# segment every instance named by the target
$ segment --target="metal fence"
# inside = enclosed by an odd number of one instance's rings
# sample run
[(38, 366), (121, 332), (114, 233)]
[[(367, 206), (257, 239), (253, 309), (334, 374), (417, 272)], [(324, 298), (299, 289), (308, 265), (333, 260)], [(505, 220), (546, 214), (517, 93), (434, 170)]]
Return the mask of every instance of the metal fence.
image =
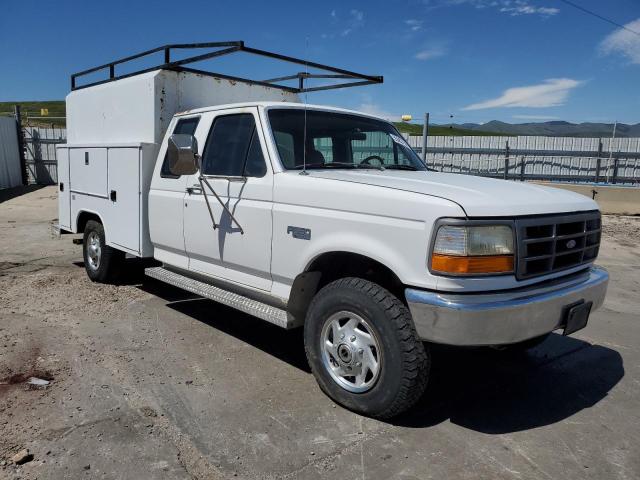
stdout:
[(56, 144), (62, 143), (66, 143), (66, 130), (65, 128), (52, 125), (48, 128), (40, 126), (27, 126), (23, 127), (25, 151), (25, 157), (28, 180), (29, 184), (53, 184), (58, 183), (56, 153)]
[[(621, 138), (615, 139), (556, 137), (439, 137), (428, 137), (426, 158), (427, 164), (438, 171), (459, 173), (516, 180), (540, 180), (582, 183), (605, 183), (631, 185), (640, 185), (640, 138)], [(411, 146), (421, 154), (422, 136), (407, 138)]]
[[(522, 136), (518, 137), (486, 136), (432, 136), (428, 138), (426, 159), (428, 166), (440, 171), (524, 181), (529, 180), (539, 180), (582, 183), (605, 183), (640, 186), (640, 138), (589, 138)], [(56, 144), (66, 142), (66, 129), (52, 124), (47, 128), (40, 126), (29, 126), (27, 118), (27, 126), (23, 128), (27, 171), (29, 183), (49, 184), (57, 183)], [(421, 154), (422, 136), (405, 136), (412, 147)], [(316, 148), (330, 155), (331, 145), (320, 142)], [(357, 144), (357, 150), (366, 150), (366, 145)], [(375, 148), (389, 147), (390, 151), (392, 146), (378, 145), (378, 140)]]
[(17, 124), (14, 117), (0, 116), (0, 189), (9, 188), (21, 185), (23, 181), (18, 139)]

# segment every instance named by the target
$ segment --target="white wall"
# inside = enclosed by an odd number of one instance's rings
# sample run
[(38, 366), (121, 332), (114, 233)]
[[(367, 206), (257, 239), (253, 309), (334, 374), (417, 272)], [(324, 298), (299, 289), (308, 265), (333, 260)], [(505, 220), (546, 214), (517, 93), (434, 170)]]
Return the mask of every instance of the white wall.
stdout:
[(8, 188), (18, 186), (22, 184), (22, 179), (19, 153), (15, 119), (12, 117), (0, 117), (0, 189)]

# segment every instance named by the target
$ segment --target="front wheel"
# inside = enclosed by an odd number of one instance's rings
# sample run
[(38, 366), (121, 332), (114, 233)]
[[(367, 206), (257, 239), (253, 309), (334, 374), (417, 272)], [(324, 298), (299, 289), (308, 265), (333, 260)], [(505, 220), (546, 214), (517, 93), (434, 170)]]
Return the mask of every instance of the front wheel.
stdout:
[(379, 418), (390, 418), (410, 408), (420, 397), (426, 388), (430, 363), (429, 351), (417, 337), (409, 311), (395, 296), (381, 286), (361, 278), (345, 278), (330, 283), (319, 291), (310, 305), (305, 324), (305, 348), (310, 366), (321, 389), (336, 402), (356, 412)]
[(106, 245), (104, 228), (102, 224), (93, 220), (89, 220), (85, 227), (83, 239), (83, 251), (84, 263), (87, 274), (91, 280), (95, 282), (106, 283), (113, 281), (119, 273), (125, 257), (125, 253)]

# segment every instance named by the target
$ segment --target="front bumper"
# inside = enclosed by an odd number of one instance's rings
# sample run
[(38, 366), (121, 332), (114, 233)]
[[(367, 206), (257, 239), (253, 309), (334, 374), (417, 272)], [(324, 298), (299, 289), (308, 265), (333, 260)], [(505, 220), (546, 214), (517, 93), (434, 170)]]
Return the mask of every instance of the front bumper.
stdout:
[(434, 292), (407, 288), (405, 294), (418, 335), (422, 340), (451, 345), (470, 346), (512, 344), (533, 338), (564, 327), (566, 308), (582, 301), (593, 302), (592, 311), (601, 306), (604, 301), (609, 277), (607, 271), (599, 267), (593, 267), (587, 271), (552, 281), (516, 290), (490, 293), (466, 293)]

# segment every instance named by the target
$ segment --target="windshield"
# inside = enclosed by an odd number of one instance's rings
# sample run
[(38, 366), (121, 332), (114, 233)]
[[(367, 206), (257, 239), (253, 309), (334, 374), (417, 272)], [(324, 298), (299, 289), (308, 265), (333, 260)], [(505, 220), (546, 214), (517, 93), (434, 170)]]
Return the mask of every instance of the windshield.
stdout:
[(416, 154), (392, 125), (386, 122), (355, 115), (323, 111), (296, 109), (270, 109), (268, 113), (271, 127), (282, 164), (287, 169), (301, 169), (306, 161), (306, 169), (339, 168), (365, 168), (378, 169), (427, 170)]

